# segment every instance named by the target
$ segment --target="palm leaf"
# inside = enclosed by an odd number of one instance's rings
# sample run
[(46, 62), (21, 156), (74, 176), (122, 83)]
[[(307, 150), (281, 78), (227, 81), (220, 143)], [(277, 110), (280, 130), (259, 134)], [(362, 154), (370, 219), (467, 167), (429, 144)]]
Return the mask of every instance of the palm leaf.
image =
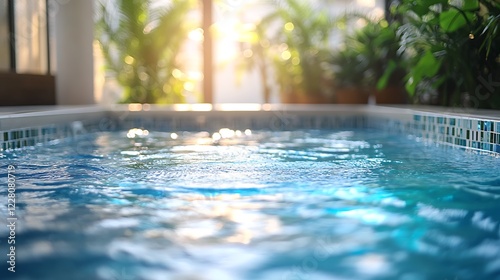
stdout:
[(177, 67), (176, 58), (187, 35), (187, 29), (185, 25), (185, 17), (191, 8), (192, 1), (172, 0), (168, 7), (162, 7), (154, 6), (152, 0), (98, 0), (96, 34), (105, 58), (108, 70), (116, 73), (118, 80), (126, 90), (125, 102), (144, 102), (153, 103), (162, 100), (180, 100), (182, 87), (174, 86), (175, 90), (166, 97), (163, 91), (164, 86), (178, 83), (171, 75), (172, 70)]

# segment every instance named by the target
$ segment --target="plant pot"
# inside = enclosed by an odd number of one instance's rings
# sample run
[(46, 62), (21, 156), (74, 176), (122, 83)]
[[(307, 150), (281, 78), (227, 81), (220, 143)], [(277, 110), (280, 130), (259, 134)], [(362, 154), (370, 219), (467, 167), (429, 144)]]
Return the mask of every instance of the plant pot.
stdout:
[(282, 92), (280, 93), (280, 97), (281, 103), (288, 104), (329, 104), (334, 103), (334, 99), (330, 96), (326, 96), (322, 94), (314, 93), (310, 93), (310, 94), (302, 92), (294, 91), (296, 92), (287, 92), (289, 93)]
[(339, 88), (335, 91), (336, 99), (336, 103), (341, 104), (366, 104), (368, 103), (369, 95), (366, 90), (362, 88), (352, 87), (348, 87), (344, 88)]
[(376, 104), (403, 104), (407, 103), (407, 97), (406, 90), (401, 86), (390, 86), (382, 90), (374, 90), (376, 102)]
[(328, 104), (335, 103), (332, 101), (334, 101), (332, 97), (330, 97), (322, 95), (311, 95), (309, 96), (305, 95), (301, 95), (303, 96), (298, 96), (298, 103), (301, 104)]
[(288, 93), (290, 92), (285, 92), (281, 91), (280, 94), (280, 102), (284, 104), (296, 104), (298, 103), (298, 99), (296, 95), (294, 94)]

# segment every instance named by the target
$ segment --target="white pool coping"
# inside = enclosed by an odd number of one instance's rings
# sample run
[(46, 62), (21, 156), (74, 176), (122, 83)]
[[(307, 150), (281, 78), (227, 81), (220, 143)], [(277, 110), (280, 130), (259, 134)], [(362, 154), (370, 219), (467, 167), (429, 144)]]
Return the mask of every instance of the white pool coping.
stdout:
[(81, 106), (32, 106), (10, 107), (0, 107), (0, 120), (31, 117), (54, 116), (66, 116), (74, 114), (103, 113), (101, 112), (164, 112), (166, 113), (177, 112), (281, 112), (285, 111), (298, 112), (362, 113), (366, 114), (375, 113), (411, 114), (416, 112), (437, 115), (447, 115), (451, 116), (472, 118), (484, 120), (500, 120), (500, 111), (493, 110), (453, 108), (445, 107), (402, 105), (387, 106), (373, 105), (354, 105), (320, 104), (316, 105), (302, 104), (197, 104), (154, 105), (129, 104), (131, 105), (123, 105), (101, 106), (97, 105)]

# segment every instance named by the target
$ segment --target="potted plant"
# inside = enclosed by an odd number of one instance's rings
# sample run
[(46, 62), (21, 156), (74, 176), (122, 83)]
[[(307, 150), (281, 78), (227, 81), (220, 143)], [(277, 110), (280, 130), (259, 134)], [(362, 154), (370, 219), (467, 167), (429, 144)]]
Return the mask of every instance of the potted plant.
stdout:
[(329, 59), (330, 54), (329, 50), (330, 36), (335, 25), (327, 10), (322, 10), (308, 1), (288, 0), (273, 1), (274, 11), (263, 20), (266, 29), (276, 31), (266, 35), (270, 44), (267, 54), (271, 59), (275, 77), (280, 87), (280, 98), (283, 103), (331, 103), (333, 99), (333, 75)]
[(406, 79), (406, 88), (415, 101), (439, 105), (484, 108), (500, 108), (500, 88), (497, 83), (500, 79), (500, 31), (498, 27), (500, 20), (500, 2), (492, 0), (469, 0), (461, 2), (435, 1), (403, 1), (394, 8), (402, 24), (398, 31), (402, 37), (402, 50), (410, 62)]
[(188, 29), (185, 18), (192, 7), (192, 1), (172, 0), (168, 6), (163, 8), (154, 7), (152, 0), (118, 0), (110, 1), (102, 0), (98, 2), (96, 29), (96, 36), (106, 62), (106, 69), (108, 73), (116, 77), (117, 81), (124, 89), (124, 97), (122, 101), (128, 103), (175, 103), (184, 102), (183, 87), (185, 81), (179, 75), (175, 75), (175, 71), (180, 71), (177, 57), (184, 41), (187, 37)]
[(365, 77), (368, 69), (368, 61), (362, 59), (358, 51), (352, 48), (346, 43), (343, 48), (332, 53), (331, 60), (334, 71), (335, 84), (334, 91), (335, 91), (336, 103), (343, 104), (368, 104), (369, 93), (365, 83), (366, 79)]
[(362, 20), (365, 24), (363, 27), (351, 30), (346, 33), (343, 48), (333, 54), (333, 64), (335, 65), (336, 91), (338, 102), (346, 102), (347, 94), (351, 95), (351, 98), (356, 97), (360, 97), (356, 100), (349, 100), (350, 103), (366, 103), (369, 94), (373, 94), (377, 104), (391, 104), (404, 103), (406, 98), (406, 94), (403, 86), (404, 82), (404, 61), (401, 55), (398, 51), (399, 47), (399, 38), (396, 25), (391, 25), (384, 19), (380, 19), (374, 20), (365, 15), (359, 14), (350, 14), (345, 16), (343, 20), (347, 22)]

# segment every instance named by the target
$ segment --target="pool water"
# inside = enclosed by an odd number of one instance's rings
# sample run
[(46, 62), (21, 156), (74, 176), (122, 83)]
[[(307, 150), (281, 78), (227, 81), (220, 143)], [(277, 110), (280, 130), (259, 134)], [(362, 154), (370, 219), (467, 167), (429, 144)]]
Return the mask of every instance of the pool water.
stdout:
[(10, 232), (6, 226), (0, 227), (2, 269), (0, 279), (100, 279), (121, 280), (144, 279), (214, 280), (239, 279), (317, 280), (328, 279), (500, 279), (500, 159), (422, 143), (418, 139), (371, 130), (333, 131), (308, 130), (288, 132), (222, 130), (218, 133), (169, 133), (132, 130), (128, 132), (106, 132), (90, 134), (79, 139), (37, 147), (31, 150), (6, 153), (0, 161), (2, 178), (0, 220), (7, 221), (7, 171), (10, 164), (15, 167), (16, 193), (16, 273), (8, 272), (6, 241)]

